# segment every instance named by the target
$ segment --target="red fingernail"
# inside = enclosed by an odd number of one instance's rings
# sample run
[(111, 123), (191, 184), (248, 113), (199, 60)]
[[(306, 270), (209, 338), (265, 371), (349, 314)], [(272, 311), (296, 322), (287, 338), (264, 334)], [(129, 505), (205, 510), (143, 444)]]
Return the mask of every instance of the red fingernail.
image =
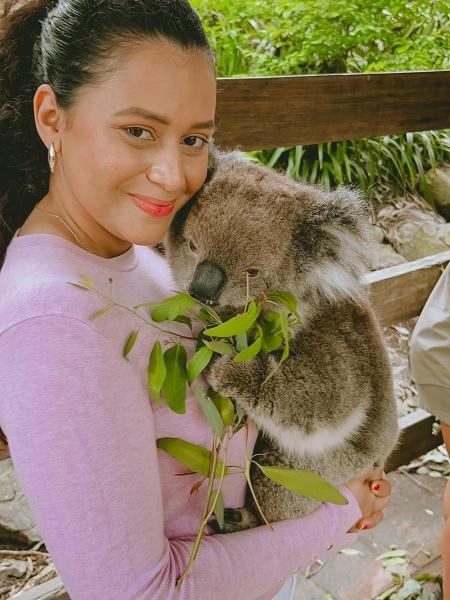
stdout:
[(381, 487), (380, 484), (377, 483), (372, 485), (372, 490), (375, 491), (379, 491)]

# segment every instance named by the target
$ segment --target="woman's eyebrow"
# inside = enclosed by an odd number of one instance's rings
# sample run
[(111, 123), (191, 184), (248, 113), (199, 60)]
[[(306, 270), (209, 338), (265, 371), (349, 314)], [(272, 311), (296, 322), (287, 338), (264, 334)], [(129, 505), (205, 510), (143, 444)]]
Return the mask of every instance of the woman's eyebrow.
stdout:
[[(170, 120), (166, 117), (152, 112), (140, 107), (128, 107), (130, 108), (123, 109), (113, 114), (113, 116), (121, 116), (129, 114), (137, 115), (146, 119), (151, 119), (161, 123), (165, 125), (170, 125)], [(216, 130), (216, 128), (213, 120), (206, 121), (192, 124), (191, 128), (198, 128), (203, 129), (203, 128)]]

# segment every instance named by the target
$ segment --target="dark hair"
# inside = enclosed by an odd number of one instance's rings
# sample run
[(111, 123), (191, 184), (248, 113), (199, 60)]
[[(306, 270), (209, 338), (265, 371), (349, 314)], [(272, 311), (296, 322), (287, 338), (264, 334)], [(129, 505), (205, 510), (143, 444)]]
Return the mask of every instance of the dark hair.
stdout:
[(46, 149), (35, 128), (32, 100), (36, 89), (41, 83), (48, 83), (53, 89), (59, 106), (66, 108), (71, 106), (80, 87), (106, 77), (114, 67), (111, 58), (118, 49), (124, 49), (139, 40), (163, 38), (173, 42), (184, 49), (203, 49), (213, 55), (198, 15), (186, 0), (5, 0), (3, 14), (0, 18), (0, 267), (3, 262), (7, 247), (16, 229), (22, 225), (36, 204), (48, 192), (49, 174)]

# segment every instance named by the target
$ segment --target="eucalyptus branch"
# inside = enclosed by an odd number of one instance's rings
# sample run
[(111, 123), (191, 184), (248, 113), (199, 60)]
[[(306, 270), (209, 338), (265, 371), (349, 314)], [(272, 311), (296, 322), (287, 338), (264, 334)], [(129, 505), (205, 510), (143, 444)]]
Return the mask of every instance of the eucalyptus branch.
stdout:
[(250, 469), (251, 463), (256, 461), (246, 460), (245, 476), (251, 493), (256, 506), (261, 517), (268, 526), (273, 530), (274, 529), (265, 516), (257, 499), (251, 482), (250, 473)]
[(246, 276), (246, 299), (244, 308), (244, 312), (246, 312), (250, 298), (249, 289), (249, 276), (247, 271)]
[(262, 518), (267, 525), (273, 530), (273, 528), (266, 518), (259, 504), (255, 494), (253, 488), (250, 477), (250, 468), (253, 456), (249, 459), (248, 452), (248, 435), (249, 431), (248, 424), (248, 420), (245, 424), (246, 430), (245, 453), (245, 472), (244, 470), (245, 475), (248, 485), (256, 506)]
[(186, 577), (191, 567), (197, 556), (206, 526), (208, 525), (208, 520), (213, 513), (218, 497), (220, 493), (225, 472), (226, 464), (226, 457), (230, 440), (232, 436), (227, 429), (224, 434), (225, 440), (225, 448), (221, 472), (218, 485), (217, 490), (211, 505), (210, 503), (213, 490), (214, 480), (218, 456), (218, 448), (221, 444), (222, 440), (219, 441), (219, 446), (216, 446), (216, 435), (213, 433), (213, 440), (211, 458), (208, 479), (208, 485), (205, 506), (199, 530), (196, 537), (189, 561), (180, 577), (176, 581), (176, 591), (178, 591), (182, 583)]
[(136, 311), (120, 303), (116, 302), (92, 286), (90, 286), (85, 288), (91, 290), (100, 296), (106, 301), (111, 303), (108, 308), (118, 307), (132, 314), (143, 321), (146, 324), (162, 332), (170, 335), (174, 335), (179, 338), (191, 340), (192, 341), (197, 339), (195, 337), (187, 336), (171, 331), (165, 329), (156, 325), (153, 321), (148, 320), (142, 316)]

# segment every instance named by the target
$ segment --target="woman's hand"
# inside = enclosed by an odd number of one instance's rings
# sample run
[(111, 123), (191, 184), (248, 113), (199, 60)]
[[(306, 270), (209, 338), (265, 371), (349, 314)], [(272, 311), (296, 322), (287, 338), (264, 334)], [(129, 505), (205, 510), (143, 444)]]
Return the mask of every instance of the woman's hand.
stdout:
[(381, 469), (371, 469), (362, 476), (349, 481), (345, 485), (354, 495), (362, 512), (362, 516), (348, 532), (356, 532), (372, 528), (379, 524), (383, 518), (383, 512), (390, 500), (391, 492), (391, 486), (384, 473)]

